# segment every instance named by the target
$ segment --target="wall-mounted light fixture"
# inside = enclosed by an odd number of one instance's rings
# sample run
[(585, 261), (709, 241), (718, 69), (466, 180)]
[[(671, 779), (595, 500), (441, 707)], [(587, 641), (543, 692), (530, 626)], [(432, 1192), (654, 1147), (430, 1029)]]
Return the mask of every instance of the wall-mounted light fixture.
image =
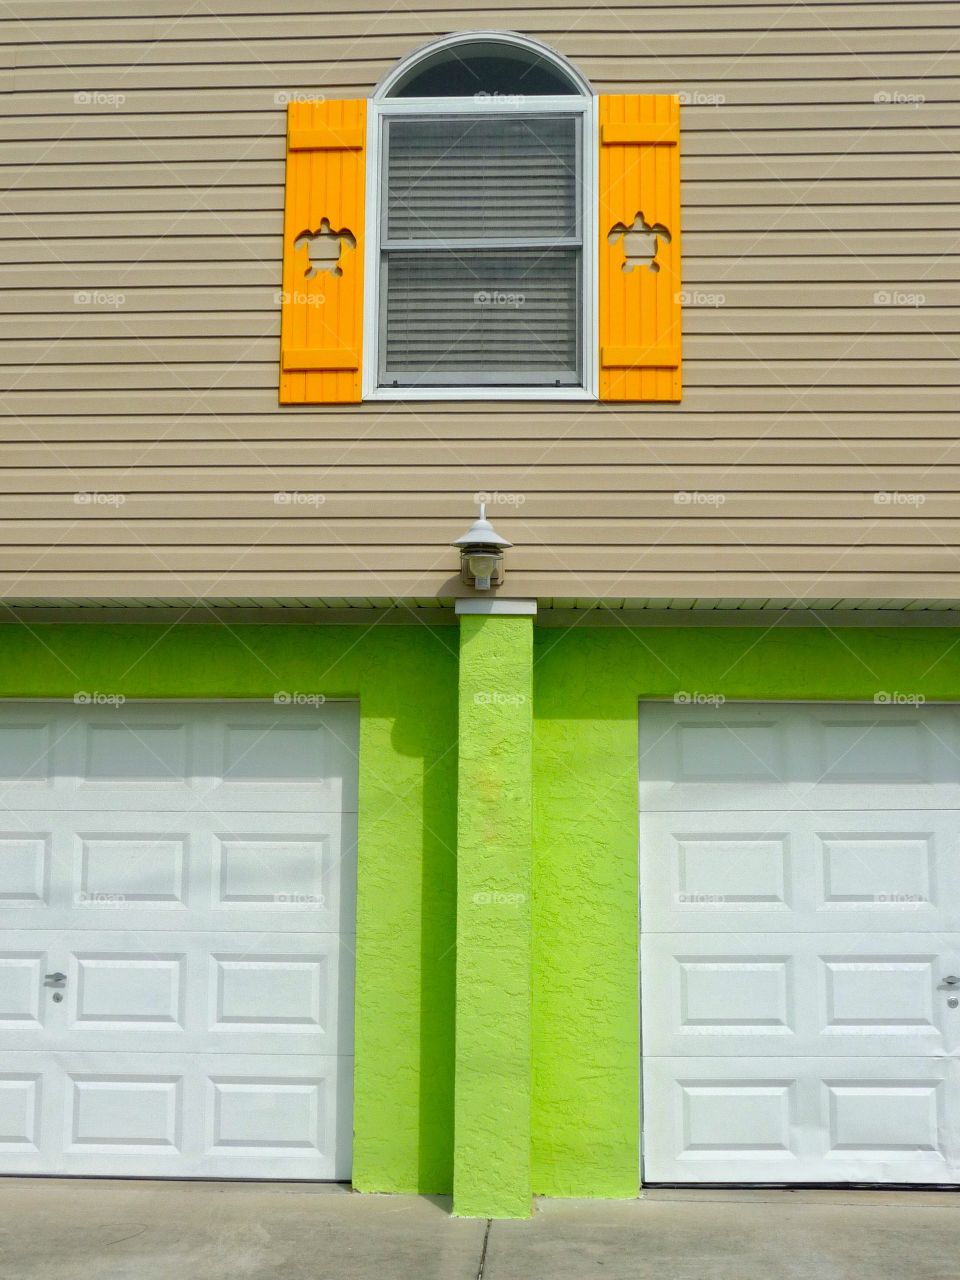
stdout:
[(485, 504), (481, 504), (479, 517), (465, 534), (456, 540), (452, 545), (459, 549), (461, 557), (461, 574), (463, 582), (479, 591), (487, 591), (502, 584), (504, 578), (503, 551), (513, 545), (508, 540), (499, 535), (485, 515)]

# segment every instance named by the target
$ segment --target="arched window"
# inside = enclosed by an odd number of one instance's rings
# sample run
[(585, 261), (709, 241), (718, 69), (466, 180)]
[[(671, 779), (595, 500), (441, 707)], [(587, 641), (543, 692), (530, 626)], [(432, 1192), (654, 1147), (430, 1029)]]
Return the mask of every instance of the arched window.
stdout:
[(395, 98), (469, 97), (478, 94), (509, 96), (519, 94), (527, 96), (593, 95), (588, 82), (567, 60), (537, 41), (511, 33), (466, 33), (433, 42), (402, 59), (377, 88), (375, 96), (380, 99)]
[(588, 82), (564, 58), (541, 44), (515, 34), (486, 32), (453, 36), (433, 43), (403, 59), (383, 80), (374, 95), (368, 176), (368, 286), (376, 292), (376, 304), (368, 309), (365, 348), (377, 356), (367, 362), (366, 396), (442, 399), (443, 395), (584, 397), (594, 390), (593, 343), (587, 341), (594, 315), (595, 188), (594, 99)]

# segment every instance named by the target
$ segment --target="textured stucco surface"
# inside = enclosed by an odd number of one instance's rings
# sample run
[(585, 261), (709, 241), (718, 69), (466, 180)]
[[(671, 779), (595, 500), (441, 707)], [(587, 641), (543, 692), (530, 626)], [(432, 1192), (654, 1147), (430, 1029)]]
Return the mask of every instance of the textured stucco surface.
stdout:
[(127, 697), (272, 698), (278, 693), (309, 693), (360, 698), (360, 732), (354, 1184), (362, 1190), (449, 1193), (452, 1183), (454, 968), (457, 631), (453, 628), (402, 627), (237, 627), (80, 624), (0, 627), (0, 697), (72, 697), (81, 692), (122, 694)]
[(532, 619), (528, 617), (463, 617), (461, 621), (459, 737), (456, 1095), (454, 1209), (459, 1216), (526, 1217), (531, 1211), (530, 1180), (530, 944), (532, 816)]
[(536, 632), (534, 760), (533, 1049), (532, 1180), (535, 1193), (556, 1196), (633, 1196), (639, 1185), (638, 874), (637, 843), (638, 700), (698, 693), (721, 694), (730, 699), (840, 699), (873, 701), (877, 694), (920, 695), (931, 701), (960, 699), (960, 642), (951, 630), (868, 630), (699, 628), (634, 630), (615, 628)]

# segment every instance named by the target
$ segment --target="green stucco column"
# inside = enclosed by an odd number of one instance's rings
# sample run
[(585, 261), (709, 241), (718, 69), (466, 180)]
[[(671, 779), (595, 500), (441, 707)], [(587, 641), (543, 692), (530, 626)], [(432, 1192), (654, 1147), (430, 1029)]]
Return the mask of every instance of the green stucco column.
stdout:
[(532, 711), (533, 601), (460, 601), (457, 934), (454, 1187), (454, 1212), (460, 1216), (528, 1217), (531, 1210), (531, 994)]

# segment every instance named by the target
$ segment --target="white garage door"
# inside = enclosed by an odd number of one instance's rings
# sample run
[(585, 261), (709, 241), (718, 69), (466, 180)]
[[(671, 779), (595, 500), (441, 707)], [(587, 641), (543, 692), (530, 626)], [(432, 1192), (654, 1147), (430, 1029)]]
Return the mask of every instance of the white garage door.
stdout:
[(350, 1176), (352, 977), (358, 714), (353, 703), (291, 708), (264, 704), (128, 703), (120, 708), (41, 703), (0, 706), (0, 1172), (174, 1176), (342, 1178)]
[(759, 704), (710, 706), (645, 704), (640, 713), (640, 853), (644, 1167), (646, 1181), (956, 1183), (960, 1177), (960, 1012), (950, 985), (960, 977), (960, 713), (949, 707)]

